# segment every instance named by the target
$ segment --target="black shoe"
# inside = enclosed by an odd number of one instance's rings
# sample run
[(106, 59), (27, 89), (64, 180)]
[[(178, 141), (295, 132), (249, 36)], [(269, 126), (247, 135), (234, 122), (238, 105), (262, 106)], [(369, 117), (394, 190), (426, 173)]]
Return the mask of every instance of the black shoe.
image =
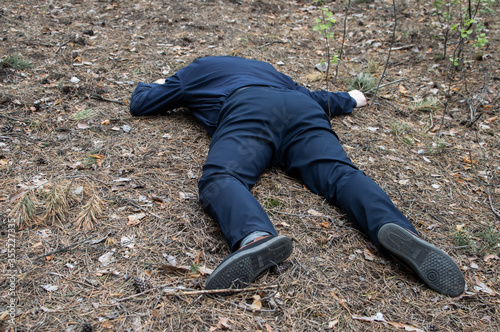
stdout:
[(289, 257), (293, 249), (292, 242), (288, 237), (282, 236), (267, 236), (261, 239), (258, 239), (243, 247), (233, 253), (227, 257), (222, 262), (212, 273), (206, 281), (206, 289), (240, 289), (246, 287), (250, 284), (262, 273), (271, 267), (281, 263)]
[(462, 273), (459, 267), (448, 254), (422, 239), (416, 235), (400, 226), (392, 223), (388, 223), (379, 228), (378, 239), (380, 243), (391, 255), (395, 256), (396, 260), (400, 260), (414, 271), (427, 286), (442, 294), (454, 297), (461, 295), (464, 291), (465, 285), (465, 281)]

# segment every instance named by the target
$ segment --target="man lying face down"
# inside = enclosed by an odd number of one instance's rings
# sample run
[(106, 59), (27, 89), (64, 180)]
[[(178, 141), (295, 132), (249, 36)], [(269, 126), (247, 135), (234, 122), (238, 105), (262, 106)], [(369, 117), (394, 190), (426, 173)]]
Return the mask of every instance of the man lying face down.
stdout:
[(406, 217), (398, 210), (384, 191), (353, 164), (347, 156), (330, 124), (330, 116), (351, 113), (353, 109), (367, 105), (364, 93), (357, 90), (346, 92), (309, 91), (267, 63), (238, 57), (218, 56), (198, 59), (168, 78), (158, 80), (151, 84), (139, 83), (132, 95), (129, 108), (133, 115), (148, 115), (161, 114), (173, 109), (187, 107), (212, 137), (208, 155), (199, 184), (199, 198), (204, 209), (217, 220), (232, 253), (223, 260), (206, 281), (206, 289), (242, 288), (253, 282), (261, 273), (287, 259), (293, 253), (292, 241), (286, 236), (278, 235), (269, 218), (254, 196), (249, 191), (266, 168), (277, 166), (299, 179), (314, 193), (322, 195), (333, 205), (343, 210), (354, 226), (365, 234), (380, 251), (389, 255), (413, 270), (426, 285), (438, 292), (450, 296), (458, 296), (464, 291), (465, 281), (461, 270), (448, 254), (422, 239)]

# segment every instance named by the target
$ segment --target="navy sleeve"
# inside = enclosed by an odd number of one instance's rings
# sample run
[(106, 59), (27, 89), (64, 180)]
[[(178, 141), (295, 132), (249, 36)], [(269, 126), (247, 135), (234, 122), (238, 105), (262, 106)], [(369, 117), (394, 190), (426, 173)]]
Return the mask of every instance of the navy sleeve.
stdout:
[(164, 84), (155, 84), (157, 83), (148, 84), (140, 82), (137, 86), (132, 95), (130, 102), (130, 112), (134, 115), (155, 115), (164, 113), (170, 110), (184, 106), (184, 102), (182, 86), (179, 78), (176, 74), (168, 78)]
[(328, 92), (324, 90), (315, 91), (311, 91), (306, 88), (301, 86), (297, 84), (296, 89), (309, 96), (317, 102), (323, 109), (327, 115), (331, 116), (335, 116), (339, 115), (352, 113), (353, 109), (356, 105), (356, 101), (346, 92)]

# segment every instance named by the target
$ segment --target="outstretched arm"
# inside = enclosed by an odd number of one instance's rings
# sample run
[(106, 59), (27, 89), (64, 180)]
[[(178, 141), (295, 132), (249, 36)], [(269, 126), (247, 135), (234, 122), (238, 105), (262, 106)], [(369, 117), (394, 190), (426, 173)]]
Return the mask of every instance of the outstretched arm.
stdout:
[(181, 107), (183, 106), (183, 92), (179, 78), (175, 75), (165, 79), (158, 80), (151, 84), (148, 84), (140, 82), (133, 93), (130, 102), (130, 112), (134, 115), (153, 115), (165, 113), (166, 111)]
[(330, 92), (322, 90), (316, 91), (312, 91), (296, 83), (295, 89), (309, 96), (319, 103), (327, 115), (334, 116), (351, 113), (354, 108), (361, 107), (366, 105), (366, 98), (362, 92), (358, 90), (354, 90), (349, 92)]

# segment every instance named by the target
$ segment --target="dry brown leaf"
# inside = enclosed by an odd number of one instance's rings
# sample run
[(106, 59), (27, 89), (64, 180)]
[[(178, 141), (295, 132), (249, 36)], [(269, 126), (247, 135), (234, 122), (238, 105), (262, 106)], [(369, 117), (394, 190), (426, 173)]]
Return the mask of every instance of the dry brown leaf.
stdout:
[(417, 332), (422, 332), (424, 331), (420, 329), (410, 325), (395, 322), (391, 322), (387, 321), (385, 322), (390, 325), (398, 328), (403, 329), (406, 331)]
[(397, 157), (389, 155), (387, 155), (386, 158), (391, 160), (405, 163), (406, 161), (404, 159)]
[(330, 223), (326, 221), (324, 222), (319, 223), (319, 225), (323, 228), (328, 228), (330, 227)]
[(364, 256), (366, 260), (373, 261), (377, 259), (377, 256), (372, 253), (369, 249), (365, 249), (363, 253), (364, 253)]
[(310, 209), (307, 211), (310, 215), (322, 217), (325, 216), (324, 214), (317, 211), (313, 209)]
[(490, 254), (489, 254), (484, 257), (484, 261), (487, 262), (492, 259), (500, 260), (498, 259), (500, 259), (498, 255)]
[(250, 309), (258, 311), (261, 310), (262, 306), (261, 298), (260, 296), (256, 294), (257, 295), (253, 295), (253, 302), (250, 306), (249, 305)]
[(410, 94), (409, 90), (406, 89), (403, 85), (399, 85), (399, 93), (405, 95), (406, 95)]
[(129, 222), (125, 225), (130, 227), (138, 225), (141, 221), (147, 215), (144, 213), (138, 213), (140, 214), (129, 215), (128, 218)]
[(227, 318), (221, 318), (217, 324), (216, 326), (212, 326), (209, 330), (210, 332), (215, 331), (219, 329), (221, 330), (225, 329), (229, 329), (231, 328), (229, 324), (228, 325), (229, 319)]

